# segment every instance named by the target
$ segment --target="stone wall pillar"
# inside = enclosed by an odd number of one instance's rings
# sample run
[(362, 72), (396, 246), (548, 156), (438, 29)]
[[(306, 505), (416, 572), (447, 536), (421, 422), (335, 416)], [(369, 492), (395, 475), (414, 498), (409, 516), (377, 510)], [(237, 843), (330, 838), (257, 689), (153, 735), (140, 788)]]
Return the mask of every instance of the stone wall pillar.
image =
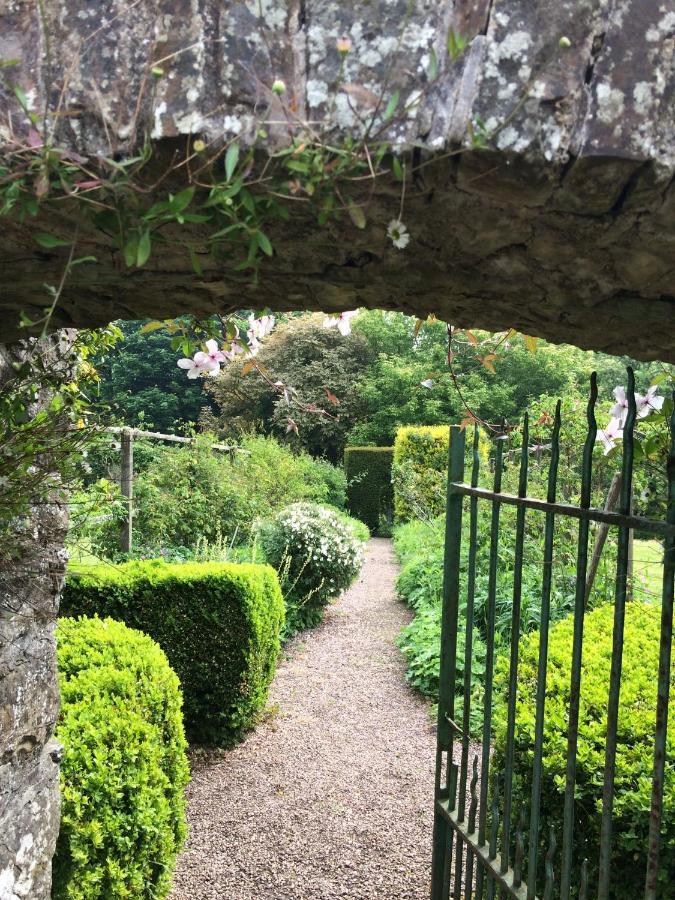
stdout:
[[(63, 584), (66, 556), (64, 545), (67, 527), (67, 509), (63, 497), (54, 492), (46, 501), (35, 501), (26, 515), (16, 522), (9, 546), (0, 546), (0, 900), (49, 900), (51, 893), (51, 862), (58, 834), (60, 814), (59, 777), (60, 747), (52, 736), (60, 707), (56, 671), (55, 632), (59, 593)], [(0, 391), (13, 374), (12, 362), (30, 350), (30, 344), (22, 343), (7, 347), (0, 346)], [(62, 334), (45, 343), (47, 352), (68, 347), (69, 339)]]

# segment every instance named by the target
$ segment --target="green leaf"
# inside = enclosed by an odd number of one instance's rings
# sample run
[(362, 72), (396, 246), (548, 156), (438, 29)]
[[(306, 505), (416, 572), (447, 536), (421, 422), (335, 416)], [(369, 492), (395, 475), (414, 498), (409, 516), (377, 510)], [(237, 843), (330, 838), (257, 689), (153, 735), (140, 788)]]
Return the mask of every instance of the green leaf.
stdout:
[(71, 261), (70, 268), (86, 263), (93, 263), (97, 262), (97, 258), (91, 254), (87, 256), (80, 257)]
[(136, 264), (138, 267), (142, 267), (147, 261), (151, 252), (151, 238), (150, 231), (146, 230), (142, 234), (138, 242)]
[(384, 113), (384, 121), (388, 121), (393, 115), (398, 105), (400, 97), (400, 93), (397, 89), (389, 100)]
[(128, 268), (132, 268), (136, 263), (138, 247), (138, 241), (136, 238), (132, 238), (124, 245), (124, 254), (125, 262)]
[(33, 236), (36, 243), (40, 246), (46, 249), (50, 249), (59, 247), (72, 245), (70, 241), (63, 240), (55, 236), (48, 233), (38, 233)]
[(230, 180), (236, 168), (239, 157), (239, 145), (236, 143), (232, 143), (228, 148), (225, 159), (225, 171), (227, 180)]
[(365, 229), (367, 223), (365, 214), (363, 211), (362, 207), (350, 201), (348, 208), (349, 215), (354, 225), (361, 230)]
[(404, 175), (403, 168), (400, 161), (398, 157), (394, 156), (392, 164), (393, 172), (395, 179), (400, 182), (404, 181)]
[(257, 241), (259, 246), (266, 255), (271, 257), (273, 254), (273, 248), (271, 243), (266, 235), (261, 231), (257, 231)]
[(468, 43), (468, 39), (457, 33), (452, 28), (448, 30), (447, 41), (447, 46), (448, 52), (453, 60), (455, 60), (461, 56), (465, 49)]
[(309, 174), (309, 166), (307, 163), (300, 160), (291, 159), (286, 162), (286, 168), (293, 171), (303, 174)]
[(177, 213), (181, 212), (189, 206), (192, 201), (195, 191), (195, 187), (188, 187), (170, 199), (169, 204), (172, 212)]
[(19, 85), (13, 85), (13, 91), (19, 103), (22, 108), (26, 113), (30, 113), (27, 96), (23, 90)]

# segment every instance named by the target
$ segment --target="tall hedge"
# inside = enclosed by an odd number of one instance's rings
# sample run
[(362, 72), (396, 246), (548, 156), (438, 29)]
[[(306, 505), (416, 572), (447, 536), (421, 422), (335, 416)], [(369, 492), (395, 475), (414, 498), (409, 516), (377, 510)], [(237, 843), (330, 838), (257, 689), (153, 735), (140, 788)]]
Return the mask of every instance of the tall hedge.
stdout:
[(381, 520), (390, 521), (393, 510), (393, 495), (391, 479), (394, 448), (390, 447), (346, 447), (344, 457), (345, 472), (347, 479), (347, 503), (350, 514), (364, 522), (373, 533), (379, 529)]
[(86, 567), (68, 576), (61, 604), (62, 611), (67, 615), (96, 613), (121, 620), (153, 637), (161, 646), (179, 677), (184, 694), (186, 730), (190, 741), (227, 747), (254, 723), (256, 715), (266, 702), (268, 687), (274, 675), (280, 644), (280, 633), (284, 619), (284, 606), (276, 572), (264, 565), (207, 563), (168, 564), (157, 561)]
[(53, 867), (53, 900), (109, 900), (122, 897), (159, 900), (168, 894), (174, 862), (186, 836), (184, 791), (189, 775), (181, 709), (182, 699), (178, 680), (160, 647), (149, 637), (112, 620), (63, 618), (58, 622), (57, 639), (61, 708), (55, 736), (64, 745), (61, 769), (62, 803), (61, 825)]
[(395, 517), (397, 521), (402, 522), (417, 518), (433, 518), (445, 512), (445, 492), (448, 464), (449, 426), (406, 426), (398, 429), (394, 445), (392, 472)]
[[(633, 601), (626, 606), (614, 804), (610, 896), (618, 900), (631, 900), (643, 896), (649, 824), (660, 628), (660, 605)], [(606, 720), (613, 633), (613, 604), (606, 604), (588, 613), (585, 619), (575, 801), (574, 852), (576, 878), (584, 857), (589, 859), (590, 896), (597, 881), (605, 750)], [(542, 862), (550, 824), (560, 840), (567, 759), (567, 730), (574, 621), (572, 615), (556, 624), (550, 631), (544, 733), (542, 795)], [(516, 720), (516, 761), (514, 772), (516, 787), (528, 803), (531, 791), (535, 712), (532, 699), (535, 695), (538, 664), (539, 636), (538, 631), (521, 639)], [(659, 897), (671, 897), (675, 874), (675, 785), (671, 762), (675, 757), (675, 728), (668, 731), (666, 755), (668, 761), (665, 785)], [(495, 771), (503, 770), (505, 757), (506, 705), (508, 690), (508, 661), (503, 657), (496, 670), (495, 687), (500, 702), (496, 710)], [(671, 692), (675, 685), (675, 664), (671, 668)]]

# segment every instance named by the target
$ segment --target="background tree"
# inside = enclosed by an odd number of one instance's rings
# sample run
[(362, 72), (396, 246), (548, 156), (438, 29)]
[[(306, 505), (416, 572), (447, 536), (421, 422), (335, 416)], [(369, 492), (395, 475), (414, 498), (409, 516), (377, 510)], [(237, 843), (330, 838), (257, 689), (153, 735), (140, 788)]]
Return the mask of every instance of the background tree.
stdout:
[(183, 432), (189, 423), (195, 423), (203, 406), (208, 405), (208, 397), (204, 395), (201, 381), (189, 381), (176, 364), (177, 354), (171, 347), (171, 336), (165, 331), (142, 332), (143, 321), (117, 322), (124, 336), (114, 351), (96, 362), (101, 377), (99, 392), (101, 402), (109, 407), (108, 419), (131, 426), (152, 428), (165, 432)]
[[(223, 369), (220, 376), (204, 380), (205, 392), (214, 402), (218, 413), (202, 415), (201, 424), (230, 438), (246, 431), (255, 431), (265, 434), (285, 435), (298, 446), (315, 456), (323, 456), (333, 461), (341, 460), (347, 434), (364, 415), (363, 400), (354, 392), (354, 385), (373, 362), (374, 354), (367, 340), (359, 332), (343, 336), (335, 330), (324, 328), (324, 316), (311, 314), (292, 318), (280, 324), (265, 341), (255, 360), (258, 371), (244, 358), (239, 357)], [(297, 435), (290, 422), (297, 424)]]

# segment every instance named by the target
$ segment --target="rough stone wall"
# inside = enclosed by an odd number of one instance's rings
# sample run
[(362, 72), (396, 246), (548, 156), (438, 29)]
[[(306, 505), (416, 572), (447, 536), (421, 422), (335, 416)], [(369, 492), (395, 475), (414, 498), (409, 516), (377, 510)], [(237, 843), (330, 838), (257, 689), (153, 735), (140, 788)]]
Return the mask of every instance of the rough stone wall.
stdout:
[[(99, 257), (96, 266), (81, 266), (72, 274), (57, 313), (60, 325), (100, 324), (113, 318), (223, 312), (239, 307), (347, 309), (360, 305), (435, 314), (456, 324), (499, 329), (508, 327), (585, 347), (675, 361), (675, 13), (668, 3), (622, 0), (383, 0), (171, 0), (45, 0), (48, 22), (41, 24), (35, 0), (5, 0), (0, 5), (0, 57), (22, 60), (13, 73), (35, 109), (60, 108), (53, 124), (61, 144), (89, 157), (133, 154), (143, 139), (150, 139), (158, 159), (185, 152), (191, 138), (250, 141), (260, 116), (270, 114), (268, 149), (288, 139), (287, 118), (312, 121), (336, 138), (358, 130), (372, 114), (371, 97), (400, 91), (401, 103), (415, 107), (386, 127), (378, 115), (374, 124), (398, 150), (414, 148), (415, 174), (408, 186), (403, 216), (413, 239), (404, 253), (386, 240), (386, 223), (399, 212), (400, 184), (382, 179), (353, 196), (366, 204), (367, 227), (360, 231), (348, 219), (321, 229), (298, 203), (292, 219), (271, 233), (276, 255), (265, 264), (257, 287), (226, 264), (211, 261), (205, 235), (196, 227), (190, 235), (203, 266), (203, 276), (194, 276), (188, 255), (176, 244), (157, 249), (143, 270), (127, 270), (105, 236), (80, 223), (81, 251)], [(15, 337), (19, 310), (32, 312), (43, 283), (57, 281), (67, 250), (36, 251), (29, 222), (2, 229), (0, 251), (6, 276), (0, 291), (0, 337)], [(487, 149), (470, 149), (469, 126), (481, 120), (493, 136)], [(445, 47), (449, 28), (471, 41), (465, 53), (453, 61)], [(343, 34), (353, 41), (339, 86), (340, 59), (334, 41)], [(0, 117), (0, 142), (9, 145), (21, 122)], [(69, 238), (74, 226), (58, 212), (48, 225)], [(269, 88), (276, 77), (286, 81), (285, 112)], [(428, 80), (432, 51), (438, 60), (438, 77)], [(165, 70), (161, 79), (151, 75), (157, 63)]]
[[(60, 809), (59, 778), (60, 747), (52, 737), (59, 708), (54, 635), (59, 593), (62, 585), (66, 556), (63, 548), (67, 527), (67, 507), (56, 493), (43, 503), (35, 503), (16, 525), (11, 546), (0, 546), (0, 900), (48, 900), (51, 893), (51, 863), (59, 828)], [(22, 358), (30, 347), (25, 344), (0, 347), (0, 390), (13, 371), (12, 362)], [(50, 351), (56, 346), (63, 352), (69, 340), (68, 336), (56, 335), (51, 342)], [(31, 412), (37, 412), (40, 401)]]

